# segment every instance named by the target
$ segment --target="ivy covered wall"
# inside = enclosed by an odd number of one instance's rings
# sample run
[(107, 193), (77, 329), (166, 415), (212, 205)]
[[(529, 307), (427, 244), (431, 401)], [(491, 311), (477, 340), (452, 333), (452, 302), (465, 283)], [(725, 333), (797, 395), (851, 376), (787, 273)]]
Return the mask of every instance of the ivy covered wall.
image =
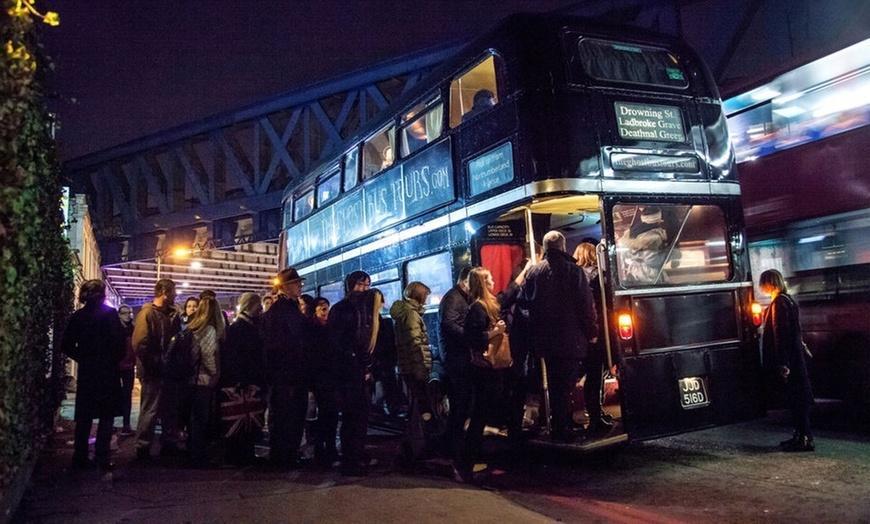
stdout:
[(54, 349), (71, 310), (73, 296), (70, 255), (62, 230), (60, 203), (62, 181), (40, 88), (39, 74), (43, 65), (37, 53), (35, 22), (57, 23), (57, 15), (47, 17), (35, 11), (32, 0), (0, 0), (2, 7), (0, 14), (0, 494), (25, 463), (35, 455), (53, 425), (54, 417), (63, 395), (63, 358)]

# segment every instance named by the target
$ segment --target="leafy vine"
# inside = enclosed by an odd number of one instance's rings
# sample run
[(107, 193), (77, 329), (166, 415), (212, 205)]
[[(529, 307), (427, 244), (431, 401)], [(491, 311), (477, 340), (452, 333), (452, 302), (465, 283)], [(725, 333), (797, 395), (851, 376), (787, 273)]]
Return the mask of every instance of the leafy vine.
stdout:
[(60, 23), (57, 13), (40, 14), (29, 0), (0, 0), (4, 9), (0, 14), (0, 305), (0, 406), (0, 492), (8, 484), (23, 464), (36, 455), (51, 428), (64, 391), (64, 360), (57, 350), (60, 335), (70, 314), (72, 303), (72, 267), (68, 244), (63, 235), (60, 205), (62, 180), (50, 130), (50, 122), (43, 102), (37, 66), (40, 60), (33, 20), (37, 18), (52, 26)]

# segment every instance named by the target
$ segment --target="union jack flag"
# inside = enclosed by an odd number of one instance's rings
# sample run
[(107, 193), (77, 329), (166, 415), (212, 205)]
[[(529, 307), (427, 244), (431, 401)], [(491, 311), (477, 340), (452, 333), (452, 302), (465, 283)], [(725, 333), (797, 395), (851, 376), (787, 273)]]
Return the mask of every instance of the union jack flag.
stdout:
[(246, 387), (236, 386), (221, 389), (226, 398), (221, 403), (221, 420), (227, 429), (225, 436), (230, 437), (240, 432), (249, 432), (255, 429), (262, 429), (264, 424), (265, 403), (262, 397), (261, 389), (253, 384)]

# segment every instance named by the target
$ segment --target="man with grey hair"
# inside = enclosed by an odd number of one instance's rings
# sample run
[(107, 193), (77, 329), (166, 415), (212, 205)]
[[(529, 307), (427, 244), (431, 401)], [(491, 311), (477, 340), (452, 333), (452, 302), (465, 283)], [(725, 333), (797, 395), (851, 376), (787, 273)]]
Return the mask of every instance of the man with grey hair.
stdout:
[(571, 256), (566, 253), (566, 243), (564, 235), (556, 230), (547, 232), (543, 239), (544, 260), (527, 271), (517, 300), (520, 308), (528, 312), (531, 349), (534, 355), (545, 360), (548, 375), (552, 424), (552, 439), (563, 442), (573, 441), (578, 436), (574, 433), (570, 395), (579, 374), (581, 361), (585, 358), (588, 343), (597, 339), (596, 313), (589, 284), (582, 270)]

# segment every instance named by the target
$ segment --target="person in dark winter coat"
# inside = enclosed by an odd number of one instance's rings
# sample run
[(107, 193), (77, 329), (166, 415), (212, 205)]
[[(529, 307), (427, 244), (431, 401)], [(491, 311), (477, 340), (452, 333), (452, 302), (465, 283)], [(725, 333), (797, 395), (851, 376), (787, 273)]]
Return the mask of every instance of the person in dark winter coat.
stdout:
[(340, 436), (343, 455), (342, 460), (342, 475), (365, 475), (369, 462), (365, 449), (369, 408), (372, 354), (376, 345), (380, 324), (380, 310), (384, 301), (382, 293), (376, 289), (365, 291), (352, 291), (330, 310), (327, 326), (331, 346), (336, 358), (336, 365), (333, 374), (337, 382), (341, 404), (342, 422)]
[(554, 440), (567, 441), (575, 439), (570, 395), (579, 374), (580, 361), (586, 356), (588, 342), (596, 342), (598, 337), (595, 308), (589, 284), (582, 270), (573, 258), (565, 252), (565, 238), (559, 231), (550, 231), (543, 237), (544, 260), (530, 268), (527, 272), (518, 297), (518, 305), (528, 312), (530, 334), (535, 356), (544, 358), (548, 375), (552, 424)]
[(76, 423), (72, 464), (74, 469), (85, 469), (93, 464), (88, 457), (88, 442), (94, 418), (99, 419), (95, 449), (96, 464), (103, 470), (111, 469), (110, 446), (114, 417), (120, 414), (123, 403), (119, 364), (125, 353), (126, 341), (117, 312), (103, 303), (105, 299), (105, 284), (99, 280), (90, 280), (83, 283), (79, 292), (79, 300), (85, 306), (72, 315), (62, 341), (61, 350), (79, 364), (74, 418)]
[[(219, 384), (223, 401), (230, 400), (223, 388), (229, 388), (239, 395), (244, 395), (249, 398), (265, 399), (266, 377), (264, 362), (263, 345), (258, 333), (263, 307), (259, 295), (247, 291), (239, 297), (239, 316), (227, 329), (226, 340), (221, 352), (221, 374)], [(252, 464), (255, 460), (255, 443), (262, 437), (262, 426), (256, 422), (263, 422), (261, 418), (256, 421), (248, 420), (246, 424), (233, 425), (223, 430), (232, 432), (225, 440), (225, 451), (227, 462), (238, 465)]]
[(261, 336), (263, 341), (268, 378), (271, 389), (270, 402), (270, 459), (275, 467), (282, 469), (299, 467), (302, 463), (299, 451), (303, 435), (308, 403), (308, 392), (311, 385), (311, 372), (308, 352), (310, 343), (311, 329), (310, 321), (301, 312), (299, 304), (303, 280), (295, 268), (288, 268), (278, 274), (279, 296), (263, 317)]
[(494, 284), (491, 273), (483, 268), (474, 268), (468, 277), (469, 295), (473, 301), (466, 316), (463, 326), (466, 343), (470, 350), (472, 363), (470, 375), (473, 387), (473, 398), (468, 425), (462, 446), (454, 456), (454, 475), (457, 481), (472, 482), (475, 462), (481, 453), (486, 417), (497, 408), (501, 396), (503, 372), (478, 363), (484, 361), (482, 355), (487, 351), (490, 340), (506, 332), (506, 323), (500, 319), (501, 307), (497, 299), (492, 293)]
[(134, 328), (133, 321), (133, 315), (131, 307), (123, 303), (118, 309), (119, 318), (123, 327), (127, 349), (124, 357), (119, 365), (120, 369), (123, 393), (122, 420), (123, 425), (119, 435), (124, 436), (128, 436), (136, 434), (131, 425), (132, 394), (135, 377), (135, 353), (132, 346), (132, 337)]
[(798, 305), (788, 293), (784, 278), (778, 270), (767, 270), (760, 275), (759, 284), (761, 292), (771, 296), (771, 303), (765, 311), (761, 339), (765, 367), (769, 370), (769, 374), (784, 387), (788, 405), (791, 411), (794, 430), (793, 437), (780, 443), (780, 448), (786, 451), (815, 451), (813, 437), (810, 428), (809, 412), (814, 400), (806, 360), (806, 352), (802, 338)]
[(459, 271), (457, 283), (443, 297), (439, 305), (439, 323), (440, 339), (447, 376), (447, 394), (450, 408), (446, 431), (451, 453), (458, 454), (464, 435), (464, 425), (467, 418), (471, 400), (472, 388), (470, 373), (471, 362), (468, 348), (465, 341), (464, 322), (471, 301), (468, 294), (467, 279), (472, 267), (466, 266)]

